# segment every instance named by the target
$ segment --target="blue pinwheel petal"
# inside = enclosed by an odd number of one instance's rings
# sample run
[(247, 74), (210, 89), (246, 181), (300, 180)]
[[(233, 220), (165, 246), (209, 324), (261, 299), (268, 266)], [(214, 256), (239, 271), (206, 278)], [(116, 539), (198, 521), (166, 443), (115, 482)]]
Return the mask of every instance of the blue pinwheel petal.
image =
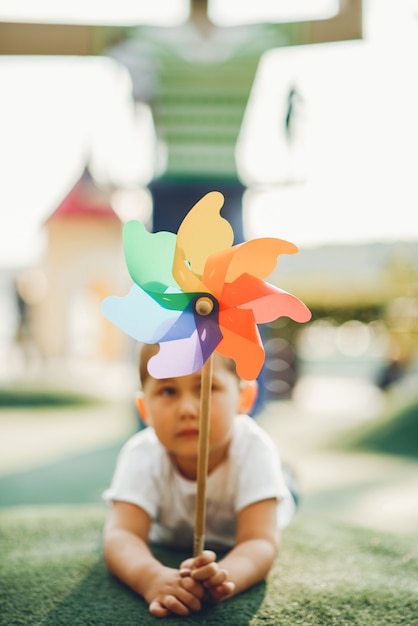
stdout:
[(191, 301), (167, 332), (160, 340), (162, 342), (172, 341), (186, 338), (191, 336), (196, 330), (196, 324), (193, 312), (193, 303)]
[[(190, 306), (168, 332), (161, 340), (159, 353), (151, 358), (148, 365), (149, 373), (156, 378), (166, 378), (191, 374), (199, 370), (210, 356), (223, 338), (218, 323), (218, 305), (215, 301), (214, 309), (210, 315), (202, 316), (195, 312), (193, 302)], [(194, 331), (186, 337), (180, 338), (181, 332), (185, 332), (193, 323)], [(178, 323), (178, 329), (174, 328)]]
[(139, 342), (148, 343), (158, 343), (167, 333), (182, 314), (182, 310), (175, 310), (162, 307), (150, 295), (135, 284), (134, 284), (127, 295), (123, 297), (110, 296), (102, 302), (102, 311), (103, 315), (124, 332)]

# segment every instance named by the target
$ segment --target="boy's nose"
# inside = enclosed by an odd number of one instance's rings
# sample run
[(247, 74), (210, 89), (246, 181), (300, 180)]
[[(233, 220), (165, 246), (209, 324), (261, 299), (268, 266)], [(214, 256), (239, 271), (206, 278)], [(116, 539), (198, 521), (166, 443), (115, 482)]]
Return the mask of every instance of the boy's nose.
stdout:
[(200, 399), (196, 397), (191, 394), (186, 394), (182, 396), (180, 403), (180, 413), (181, 417), (189, 417), (198, 418), (200, 407)]

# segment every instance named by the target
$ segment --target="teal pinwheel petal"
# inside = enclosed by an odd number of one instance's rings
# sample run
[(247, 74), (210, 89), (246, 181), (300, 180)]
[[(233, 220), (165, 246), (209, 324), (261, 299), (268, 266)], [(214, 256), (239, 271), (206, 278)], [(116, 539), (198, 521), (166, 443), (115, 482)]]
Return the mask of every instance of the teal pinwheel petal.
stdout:
[[(158, 343), (169, 331), (183, 313), (183, 309), (177, 310), (163, 307), (145, 291), (134, 284), (127, 295), (123, 297), (111, 296), (102, 301), (102, 314), (129, 336), (142, 343)], [(184, 294), (171, 294), (175, 296)]]
[(148, 232), (141, 222), (133, 220), (126, 223), (123, 230), (123, 242), (125, 258), (130, 275), (136, 284), (150, 293), (156, 294), (162, 293), (169, 287), (178, 287), (172, 273), (173, 260), (176, 242), (176, 234), (164, 231), (153, 233)]

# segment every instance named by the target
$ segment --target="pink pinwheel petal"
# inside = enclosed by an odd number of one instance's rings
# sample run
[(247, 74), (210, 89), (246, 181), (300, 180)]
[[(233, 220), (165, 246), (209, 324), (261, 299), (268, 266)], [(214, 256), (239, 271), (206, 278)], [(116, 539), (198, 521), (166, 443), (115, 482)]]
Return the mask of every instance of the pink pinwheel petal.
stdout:
[(227, 309), (219, 312), (219, 324), (223, 338), (216, 349), (216, 352), (225, 356), (231, 358), (235, 361), (238, 375), (245, 380), (252, 380), (256, 379), (261, 369), (264, 362), (264, 351), (252, 311), (245, 309)]
[(261, 238), (249, 241), (211, 255), (207, 260), (202, 279), (208, 290), (219, 299), (224, 282), (231, 283), (237, 279), (240, 275), (245, 273), (260, 279), (264, 279), (272, 273), (277, 263), (277, 257), (281, 254), (295, 254), (299, 249), (293, 244), (284, 240), (269, 238)]
[(257, 324), (270, 322), (282, 316), (286, 316), (298, 322), (307, 322), (311, 317), (311, 313), (304, 303), (294, 296), (268, 283), (247, 274), (243, 274), (233, 282), (225, 284), (221, 300), (222, 307), (227, 308), (239, 307), (241, 309), (251, 309)]
[(208, 257), (213, 254), (231, 246), (233, 242), (234, 235), (232, 226), (219, 214), (224, 202), (224, 196), (219, 192), (210, 192), (197, 202), (184, 219), (179, 228), (177, 236), (173, 265), (173, 275), (180, 286), (184, 291), (206, 291), (200, 280)]
[(312, 314), (303, 302), (291, 294), (276, 288), (274, 292), (256, 301), (242, 306), (241, 308), (251, 308), (257, 324), (270, 322), (280, 317), (286, 316), (295, 321), (301, 323), (309, 321)]

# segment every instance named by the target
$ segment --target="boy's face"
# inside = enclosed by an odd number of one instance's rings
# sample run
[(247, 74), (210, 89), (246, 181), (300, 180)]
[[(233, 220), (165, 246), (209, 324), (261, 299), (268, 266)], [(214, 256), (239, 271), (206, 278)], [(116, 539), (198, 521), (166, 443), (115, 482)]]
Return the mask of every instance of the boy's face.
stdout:
[[(155, 379), (149, 376), (145, 382), (143, 402), (146, 414), (145, 421), (153, 427), (162, 445), (170, 452), (180, 469), (186, 464), (197, 463), (198, 445), (201, 380), (201, 371), (191, 375), (168, 379)], [(231, 437), (233, 421), (240, 405), (240, 387), (238, 378), (231, 372), (221, 358), (214, 358), (212, 385), (209, 451), (209, 467), (224, 457)]]

